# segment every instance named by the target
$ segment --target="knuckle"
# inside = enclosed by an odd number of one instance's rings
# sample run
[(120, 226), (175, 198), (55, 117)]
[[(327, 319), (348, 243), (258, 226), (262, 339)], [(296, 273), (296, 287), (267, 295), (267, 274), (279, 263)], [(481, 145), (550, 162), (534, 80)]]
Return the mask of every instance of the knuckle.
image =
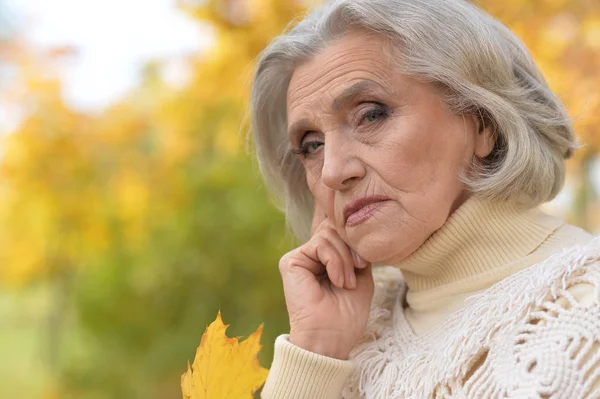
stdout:
[(282, 273), (286, 272), (289, 268), (293, 258), (297, 250), (293, 250), (289, 252), (288, 252), (281, 257), (279, 263), (279, 269), (281, 273)]
[(287, 268), (287, 263), (285, 259), (285, 257), (282, 257), (279, 262), (279, 269), (280, 273), (284, 273)]
[(314, 241), (310, 243), (311, 248), (317, 250), (321, 253), (327, 253), (331, 251), (332, 247), (330, 240), (329, 240), (324, 236), (318, 236), (320, 237), (316, 237)]
[(322, 232), (319, 233), (319, 234), (315, 236), (313, 240), (310, 241), (311, 244), (315, 246), (320, 246), (326, 244), (328, 241), (327, 235)]
[(326, 244), (327, 240), (326, 236), (321, 232), (318, 234), (311, 240), (306, 244), (311, 245), (318, 246)]
[(322, 231), (322, 233), (331, 239), (337, 239), (338, 235), (337, 232), (334, 227), (330, 226), (326, 226)]

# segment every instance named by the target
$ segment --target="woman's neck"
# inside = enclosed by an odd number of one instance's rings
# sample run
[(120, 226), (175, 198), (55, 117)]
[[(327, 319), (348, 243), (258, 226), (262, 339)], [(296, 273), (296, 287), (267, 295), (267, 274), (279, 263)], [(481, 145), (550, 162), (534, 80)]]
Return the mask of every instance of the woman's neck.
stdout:
[(492, 273), (497, 269), (526, 257), (533, 252), (557, 229), (564, 223), (560, 220), (544, 214), (537, 209), (523, 210), (512, 204), (503, 202), (492, 202), (473, 196), (463, 203), (448, 219), (442, 228), (437, 231), (416, 251), (396, 266), (402, 271), (409, 290), (414, 293), (437, 288)]

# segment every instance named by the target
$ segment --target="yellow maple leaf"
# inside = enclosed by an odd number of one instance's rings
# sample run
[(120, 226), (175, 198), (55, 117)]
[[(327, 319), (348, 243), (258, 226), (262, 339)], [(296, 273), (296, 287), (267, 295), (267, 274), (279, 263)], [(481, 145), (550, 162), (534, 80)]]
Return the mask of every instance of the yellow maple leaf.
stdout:
[(261, 348), (260, 341), (263, 328), (263, 324), (249, 337), (244, 341), (240, 343), (237, 338), (228, 338), (225, 333), (229, 325), (224, 325), (219, 311), (214, 322), (206, 329), (199, 346), (193, 363), (182, 376), (181, 381), (183, 399), (251, 399), (255, 391), (263, 385), (268, 373), (268, 369), (261, 367), (258, 360), (257, 355)]

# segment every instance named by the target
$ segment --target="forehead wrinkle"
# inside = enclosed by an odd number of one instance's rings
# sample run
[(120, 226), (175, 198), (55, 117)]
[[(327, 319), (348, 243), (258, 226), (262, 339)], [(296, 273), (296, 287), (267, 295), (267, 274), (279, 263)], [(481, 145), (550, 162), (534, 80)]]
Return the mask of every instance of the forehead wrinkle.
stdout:
[[(383, 79), (389, 82), (391, 79), (390, 73), (393, 67), (381, 51), (375, 51), (370, 47), (366, 48), (362, 47), (351, 47), (341, 49), (325, 56), (322, 52), (311, 60), (297, 68), (295, 74), (295, 80), (299, 80), (301, 89), (294, 93), (287, 92), (290, 97), (288, 103), (293, 105), (300, 98), (307, 97), (303, 94), (305, 90), (312, 92), (312, 86), (317, 85), (322, 88), (327, 86), (340, 75), (363, 72), (367, 74), (377, 74), (375, 81)], [(298, 76), (298, 70), (302, 70), (307, 68), (309, 70)], [(312, 75), (316, 75), (317, 79), (311, 83), (310, 79)], [(306, 80), (310, 81), (306, 85), (302, 84)]]
[[(291, 115), (295, 109), (307, 109), (313, 111), (322, 107), (336, 111), (340, 109), (340, 101), (332, 100), (329, 106), (325, 105), (326, 99), (334, 97), (332, 87), (338, 86), (336, 80), (345, 78), (348, 76), (353, 76), (345, 80), (342, 84), (347, 87), (354, 82), (364, 82), (364, 86), (356, 88), (356, 93), (350, 93), (355, 95), (370, 88), (376, 90), (376, 87), (389, 94), (397, 94), (395, 89), (392, 84), (393, 80), (387, 73), (383, 71), (379, 74), (375, 73), (371, 70), (363, 69), (355, 69), (351, 71), (329, 71), (324, 75), (318, 79), (306, 85), (300, 85), (304, 79), (309, 79), (309, 74), (302, 76), (298, 82), (300, 88), (296, 90), (293, 96), (288, 103), (288, 113)], [(313, 90), (316, 86), (317, 90)]]
[[(336, 52), (326, 58), (324, 63), (323, 68), (328, 69), (333, 66), (341, 60), (339, 59), (344, 59), (341, 65), (348, 65), (352, 63), (367, 61), (367, 62), (376, 64), (380, 64), (378, 59), (382, 54), (369, 48), (365, 49), (360, 47), (352, 47), (350, 48), (346, 48)], [(344, 58), (349, 56), (351, 58), (351, 62), (347, 62)], [(317, 62), (317, 58), (322, 58), (318, 56), (313, 59), (313, 62)]]
[[(353, 60), (339, 66), (327, 68), (324, 65), (325, 72), (316, 74), (309, 71), (296, 77), (297, 83), (301, 88), (295, 91), (295, 95), (290, 95), (290, 105), (292, 105), (300, 99), (310, 97), (303, 94), (307, 91), (313, 94), (321, 90), (329, 89), (335, 80), (350, 75), (363, 75), (363, 80), (371, 80), (379, 84), (383, 87), (387, 86), (382, 81), (391, 82), (392, 78), (387, 70), (377, 63), (374, 65), (364, 65), (364, 60)], [(317, 79), (311, 82), (310, 77), (317, 74)], [(312, 90), (314, 86), (321, 88), (317, 90)], [(310, 81), (305, 85), (303, 84), (305, 80)], [(361, 79), (357, 77), (352, 80)]]

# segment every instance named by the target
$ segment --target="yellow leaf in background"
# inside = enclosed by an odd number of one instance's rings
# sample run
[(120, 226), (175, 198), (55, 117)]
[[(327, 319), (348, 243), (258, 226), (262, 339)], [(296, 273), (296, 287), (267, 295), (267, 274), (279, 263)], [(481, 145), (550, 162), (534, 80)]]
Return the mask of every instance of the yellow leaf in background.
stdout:
[(261, 348), (260, 341), (263, 328), (262, 324), (249, 338), (239, 344), (238, 338), (230, 338), (225, 335), (228, 325), (224, 325), (219, 311), (215, 321), (208, 327), (203, 336), (194, 361), (192, 365), (182, 376), (181, 381), (183, 399), (252, 399), (254, 392), (264, 384), (269, 370), (260, 366), (257, 355)]
[(585, 22), (584, 26), (584, 30), (585, 40), (589, 47), (595, 50), (600, 50), (600, 17), (596, 18), (591, 18)]

